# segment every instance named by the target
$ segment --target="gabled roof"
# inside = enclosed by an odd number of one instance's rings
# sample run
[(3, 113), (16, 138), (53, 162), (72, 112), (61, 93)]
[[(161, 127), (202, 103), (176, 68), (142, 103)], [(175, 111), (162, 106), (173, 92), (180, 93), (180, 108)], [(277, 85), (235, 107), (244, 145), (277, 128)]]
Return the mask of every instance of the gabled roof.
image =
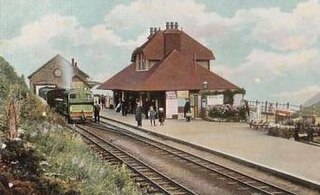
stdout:
[[(47, 62), (42, 66), (28, 76), (29, 79), (44, 68), (48, 66), (55, 65), (57, 65), (61, 67), (68, 66), (72, 66), (72, 64), (62, 56), (59, 54), (58, 54), (55, 56)], [(80, 77), (79, 73), (86, 77), (87, 79), (89, 76), (87, 74), (77, 67), (73, 67), (74, 71), (75, 74)]]
[(137, 71), (134, 63), (128, 66), (108, 80), (100, 85), (100, 89), (118, 90), (141, 91), (159, 91), (182, 90), (201, 90), (203, 81), (208, 81), (208, 89), (211, 90), (238, 89), (239, 87), (226, 80), (214, 73), (195, 63), (192, 59), (187, 57), (177, 50), (174, 50), (161, 61), (156, 64), (148, 71)]
[(74, 75), (72, 79), (78, 78), (76, 79), (78, 79), (82, 82), (87, 86), (90, 88), (91, 88), (91, 85), (84, 79), (78, 75)]
[(178, 42), (180, 43), (177, 49), (183, 54), (186, 55), (192, 56), (195, 54), (197, 59), (204, 60), (211, 60), (215, 58), (211, 50), (210, 50), (194, 39), (182, 30), (174, 29), (169, 29), (165, 30), (160, 30), (151, 35), (147, 41), (141, 46), (133, 51), (131, 59), (132, 63), (135, 59), (135, 56), (139, 53), (143, 53), (147, 59), (161, 60), (167, 53), (172, 51), (165, 51), (165, 44), (172, 44), (172, 42), (166, 42), (165, 37), (166, 35), (170, 35), (174, 34), (178, 36), (179, 38)]

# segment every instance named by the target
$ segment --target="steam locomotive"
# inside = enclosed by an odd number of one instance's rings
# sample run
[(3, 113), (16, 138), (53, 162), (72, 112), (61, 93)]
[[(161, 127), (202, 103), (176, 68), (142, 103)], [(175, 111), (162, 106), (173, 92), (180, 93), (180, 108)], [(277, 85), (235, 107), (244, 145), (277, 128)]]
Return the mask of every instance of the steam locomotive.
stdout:
[(94, 112), (94, 97), (91, 91), (86, 90), (82, 89), (63, 89), (47, 87), (39, 88), (39, 96), (46, 100), (46, 101), (51, 108), (55, 109), (55, 111), (62, 115), (66, 117), (69, 123), (76, 121), (84, 122), (84, 121), (92, 119)]

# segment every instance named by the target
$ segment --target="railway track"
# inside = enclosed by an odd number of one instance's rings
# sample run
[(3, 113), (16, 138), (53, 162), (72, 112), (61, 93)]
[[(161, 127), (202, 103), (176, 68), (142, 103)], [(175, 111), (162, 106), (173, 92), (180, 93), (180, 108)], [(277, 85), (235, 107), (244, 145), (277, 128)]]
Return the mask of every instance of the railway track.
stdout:
[(160, 194), (189, 195), (195, 194), (194, 192), (187, 188), (170, 178), (157, 171), (131, 155), (125, 151), (111, 143), (106, 141), (98, 135), (94, 134), (93, 128), (97, 128), (81, 125), (75, 125), (76, 128), (71, 128), (84, 137), (101, 150), (103, 150), (103, 157), (109, 162), (114, 165), (119, 165), (126, 164), (131, 171), (130, 177), (137, 183), (138, 183), (140, 188), (144, 189), (143, 191), (148, 194)]
[(239, 172), (220, 165), (186, 152), (170, 146), (149, 138), (135, 134), (129, 130), (125, 129), (109, 123), (101, 121), (104, 127), (96, 127), (102, 130), (106, 130), (121, 134), (127, 136), (140, 142), (147, 145), (149, 148), (152, 147), (160, 151), (163, 155), (167, 155), (180, 161), (185, 161), (185, 163), (195, 165), (194, 167), (212, 175), (217, 175), (221, 180), (221, 177), (225, 179), (225, 181), (229, 183), (233, 183), (233, 187), (242, 189), (242, 191), (248, 191), (249, 193), (256, 192), (264, 194), (296, 194), (288, 190), (275, 185), (269, 184), (263, 181), (249, 176)]

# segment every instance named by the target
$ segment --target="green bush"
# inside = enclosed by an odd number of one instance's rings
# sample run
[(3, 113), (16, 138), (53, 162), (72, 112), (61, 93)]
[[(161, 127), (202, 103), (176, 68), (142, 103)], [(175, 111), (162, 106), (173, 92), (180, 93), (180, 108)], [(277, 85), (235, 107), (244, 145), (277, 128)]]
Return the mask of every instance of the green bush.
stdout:
[(245, 106), (234, 108), (228, 104), (224, 104), (226, 105), (219, 105), (211, 107), (208, 112), (208, 116), (211, 118), (215, 118), (220, 120), (233, 121), (242, 121), (246, 120), (246, 114), (247, 112)]
[(44, 124), (42, 128), (36, 127), (39, 129), (38, 133), (32, 135), (37, 146), (37, 150), (47, 158), (47, 162), (42, 165), (46, 173), (46, 176), (53, 176), (57, 179), (57, 183), (63, 184), (65, 189), (78, 191), (82, 194), (138, 194), (134, 186), (125, 167), (115, 169), (97, 158), (83, 142), (79, 136), (72, 134), (67, 130), (61, 127), (56, 127), (49, 124)]

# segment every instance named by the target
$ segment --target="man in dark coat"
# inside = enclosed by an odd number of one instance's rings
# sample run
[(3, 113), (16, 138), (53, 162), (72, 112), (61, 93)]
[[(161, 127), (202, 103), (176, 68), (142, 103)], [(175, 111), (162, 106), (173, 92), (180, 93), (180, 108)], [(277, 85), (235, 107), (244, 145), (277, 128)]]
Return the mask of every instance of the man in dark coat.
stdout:
[(127, 101), (126, 100), (122, 100), (121, 106), (122, 116), (127, 116), (127, 108), (128, 110), (127, 105)]
[(137, 122), (137, 126), (142, 126), (142, 107), (139, 102), (138, 104), (137, 102), (137, 106), (135, 112), (135, 118)]
[(148, 119), (148, 113), (150, 106), (150, 101), (147, 99), (146, 99), (143, 105), (144, 112), (145, 114), (145, 118)]
[(95, 104), (94, 107), (94, 118), (96, 123), (98, 121), (99, 123), (100, 119), (100, 106), (97, 104)]
[(189, 114), (186, 114), (191, 112), (190, 105), (190, 103), (188, 99), (187, 99), (185, 104), (184, 107), (184, 117), (186, 118), (187, 122), (190, 122), (190, 116), (186, 116)]

